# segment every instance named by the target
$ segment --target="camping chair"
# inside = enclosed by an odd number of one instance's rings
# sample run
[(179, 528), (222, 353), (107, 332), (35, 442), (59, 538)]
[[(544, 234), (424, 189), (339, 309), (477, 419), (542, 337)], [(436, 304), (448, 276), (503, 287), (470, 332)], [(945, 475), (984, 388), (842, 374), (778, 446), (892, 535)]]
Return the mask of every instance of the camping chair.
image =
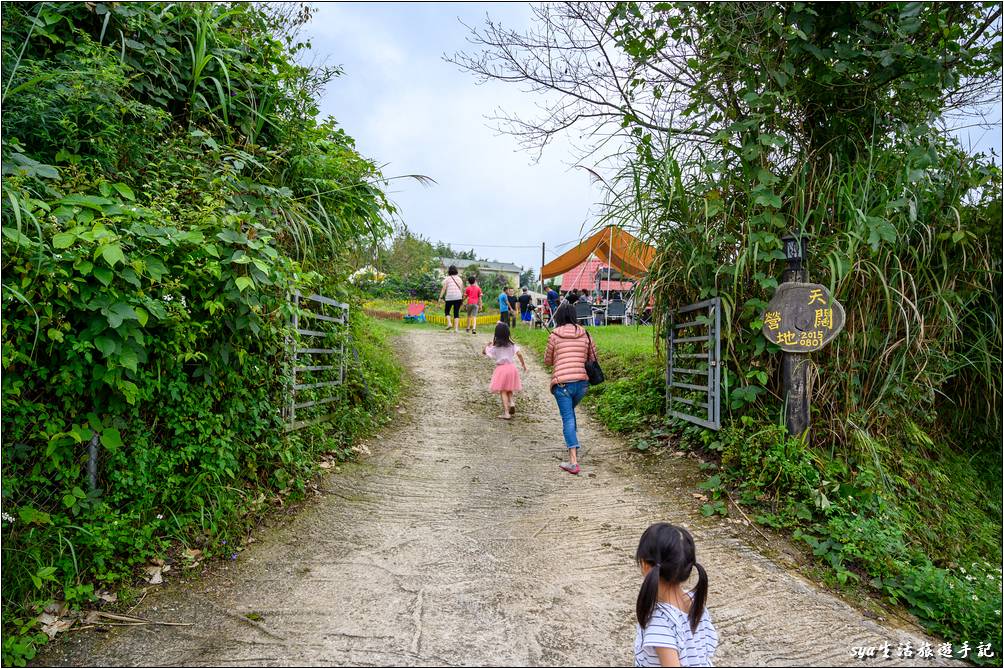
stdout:
[(407, 322), (426, 322), (425, 310), (426, 306), (424, 302), (409, 302), (407, 308), (407, 312), (403, 319)]
[(579, 301), (574, 304), (576, 320), (580, 322), (584, 321), (588, 324), (592, 324), (593, 316), (593, 305), (588, 302)]
[(620, 321), (623, 323), (627, 317), (627, 304), (622, 300), (615, 300), (610, 301), (607, 305), (604, 314), (604, 324), (608, 324), (611, 319)]

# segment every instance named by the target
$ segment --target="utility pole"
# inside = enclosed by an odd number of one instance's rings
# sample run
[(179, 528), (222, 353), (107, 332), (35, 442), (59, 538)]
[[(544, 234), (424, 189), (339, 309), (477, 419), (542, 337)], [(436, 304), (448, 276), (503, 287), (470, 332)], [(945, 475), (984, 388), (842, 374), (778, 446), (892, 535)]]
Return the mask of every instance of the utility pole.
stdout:
[(546, 294), (544, 286), (543, 268), (545, 264), (545, 242), (542, 242), (541, 255), (541, 264), (540, 277), (541, 293)]

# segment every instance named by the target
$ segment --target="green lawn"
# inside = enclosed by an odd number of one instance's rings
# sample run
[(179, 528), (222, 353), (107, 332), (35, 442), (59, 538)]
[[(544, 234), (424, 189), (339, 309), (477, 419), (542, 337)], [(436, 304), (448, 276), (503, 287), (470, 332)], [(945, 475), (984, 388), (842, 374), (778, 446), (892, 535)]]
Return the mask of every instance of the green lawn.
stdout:
[[(619, 432), (635, 432), (659, 415), (664, 401), (663, 358), (656, 350), (651, 326), (633, 326), (611, 325), (599, 327), (589, 327), (588, 332), (596, 344), (599, 360), (607, 380), (603, 383), (590, 389), (587, 399), (601, 421), (612, 430)], [(543, 358), (548, 335), (546, 331), (518, 327), (513, 337), (518, 343)]]

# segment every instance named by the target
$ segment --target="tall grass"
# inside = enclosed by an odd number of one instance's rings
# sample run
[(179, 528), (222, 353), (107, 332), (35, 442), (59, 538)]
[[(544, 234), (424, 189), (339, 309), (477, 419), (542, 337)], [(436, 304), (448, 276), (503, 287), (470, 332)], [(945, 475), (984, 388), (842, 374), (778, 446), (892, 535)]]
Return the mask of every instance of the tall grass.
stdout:
[(852, 434), (855, 430), (877, 438), (902, 430), (904, 416), (927, 435), (964, 447), (962, 426), (981, 425), (985, 436), (1001, 432), (1001, 336), (1000, 177), (951, 147), (944, 147), (942, 167), (933, 170), (926, 153), (907, 146), (896, 152), (876, 151), (843, 170), (816, 171), (808, 160), (795, 168), (787, 183), (774, 186), (784, 203), (775, 210), (744, 196), (744, 183), (713, 183), (701, 164), (677, 162), (672, 144), (655, 169), (639, 160), (631, 162), (621, 174), (603, 223), (613, 222), (633, 227), (659, 251), (642, 288), (655, 295), (657, 317), (663, 325), (669, 309), (713, 295), (723, 298), (723, 350), (731, 389), (746, 384), (750, 370), (766, 370), (774, 381), (766, 386), (775, 403), (780, 397), (776, 350), (760, 335), (760, 317), (785, 265), (780, 238), (791, 228), (807, 236), (809, 280), (827, 285), (848, 313), (844, 332), (812, 358), (816, 368), (813, 401), (816, 411), (814, 438), (839, 450), (863, 443)]

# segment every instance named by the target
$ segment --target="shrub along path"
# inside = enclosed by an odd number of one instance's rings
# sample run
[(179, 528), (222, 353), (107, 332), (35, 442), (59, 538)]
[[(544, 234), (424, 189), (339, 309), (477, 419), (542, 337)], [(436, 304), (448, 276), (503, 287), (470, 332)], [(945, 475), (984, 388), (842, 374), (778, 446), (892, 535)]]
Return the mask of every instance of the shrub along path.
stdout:
[[(373, 454), (326, 477), (322, 499), (279, 528), (266, 531), (234, 562), (199, 580), (162, 586), (131, 613), (153, 620), (194, 623), (190, 626), (121, 627), (71, 635), (41, 658), (42, 663), (78, 665), (401, 665), (424, 664), (507, 665), (628, 665), (632, 663), (633, 609), (640, 578), (632, 559), (638, 537), (649, 523), (664, 520), (690, 526), (710, 577), (710, 610), (721, 637), (717, 665), (851, 665), (853, 647), (892, 644), (893, 664), (898, 643), (909, 640), (915, 649), (925, 639), (917, 629), (887, 628), (754, 552), (731, 534), (729, 524), (701, 519), (686, 484), (677, 490), (642, 474), (627, 447), (584, 416), (580, 419), (581, 439), (588, 448), (579, 477), (560, 472), (560, 426), (543, 367), (531, 357), (515, 421), (498, 421), (496, 400), (487, 390), (491, 363), (478, 355), (485, 338), (418, 327), (397, 342), (415, 377), (412, 395), (396, 423), (369, 444)], [(666, 471), (678, 481), (696, 477), (692, 460), (667, 460)]]

